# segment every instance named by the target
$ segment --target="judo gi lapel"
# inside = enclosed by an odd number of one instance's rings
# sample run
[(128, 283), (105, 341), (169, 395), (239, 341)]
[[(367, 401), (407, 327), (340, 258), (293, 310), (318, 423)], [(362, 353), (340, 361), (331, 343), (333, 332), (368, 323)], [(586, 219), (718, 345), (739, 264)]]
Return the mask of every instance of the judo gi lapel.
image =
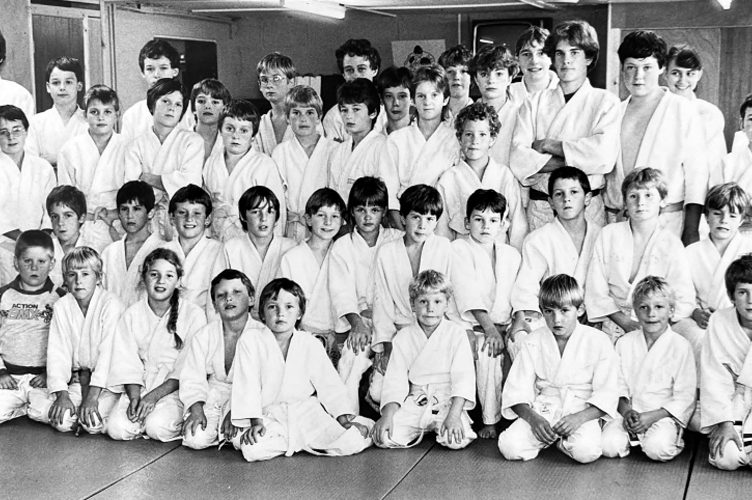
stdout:
[[(587, 109), (592, 87), (587, 78), (584, 82), (567, 103), (564, 97), (563, 91), (559, 85), (555, 94), (557, 102), (560, 106), (556, 115), (551, 122), (546, 133), (547, 137), (557, 138), (558, 137), (568, 137), (571, 126), (571, 121), (576, 118), (580, 118), (583, 110)], [(545, 111), (550, 113), (550, 110)]]

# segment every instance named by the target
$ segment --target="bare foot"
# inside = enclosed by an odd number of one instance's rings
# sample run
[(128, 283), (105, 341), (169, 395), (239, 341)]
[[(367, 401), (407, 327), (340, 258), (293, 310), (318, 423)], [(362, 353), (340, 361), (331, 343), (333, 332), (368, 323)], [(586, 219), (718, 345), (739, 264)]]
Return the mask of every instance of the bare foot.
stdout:
[(497, 432), (495, 424), (484, 425), (484, 426), (478, 433), (479, 436), (484, 439), (494, 439), (498, 437), (498, 432)]

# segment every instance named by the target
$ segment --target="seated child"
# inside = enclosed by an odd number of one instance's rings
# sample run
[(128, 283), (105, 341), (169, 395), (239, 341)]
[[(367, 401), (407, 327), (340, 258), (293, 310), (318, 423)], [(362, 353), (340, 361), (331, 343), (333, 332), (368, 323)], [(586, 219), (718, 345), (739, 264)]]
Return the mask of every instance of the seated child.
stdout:
[(121, 389), (124, 393), (107, 421), (107, 434), (114, 440), (132, 440), (145, 434), (149, 438), (164, 442), (180, 439), (183, 422), (183, 408), (178, 396), (180, 367), (186, 352), (183, 348), (193, 335), (206, 324), (206, 317), (202, 309), (188, 301), (181, 299), (178, 287), (183, 271), (179, 258), (169, 249), (159, 248), (150, 253), (145, 259), (142, 274), (147, 297), (125, 310), (120, 320), (114, 338), (107, 382), (108, 387)]
[(516, 42), (515, 53), (522, 76), (521, 81), (509, 84), (509, 93), (514, 101), (521, 103), (529, 96), (541, 90), (548, 89), (555, 89), (558, 85), (559, 79), (556, 73), (551, 70), (551, 59), (544, 51), (544, 44), (550, 33), (547, 29), (536, 26), (531, 26), (520, 35)]
[(123, 163), (125, 180), (141, 180), (153, 187), (157, 210), (153, 228), (161, 231), (171, 239), (170, 227), (167, 218), (167, 207), (169, 200), (178, 189), (190, 183), (200, 185), (202, 181), (203, 155), (203, 139), (195, 132), (177, 127), (186, 109), (185, 89), (178, 80), (162, 79), (155, 83), (147, 93), (147, 104), (153, 117), (153, 126), (146, 132), (134, 138), (125, 148)]
[(328, 188), (321, 188), (313, 193), (306, 204), (305, 215), (306, 224), (309, 228), (311, 236), (286, 252), (280, 259), (278, 277), (284, 277), (296, 282), (308, 299), (307, 314), (303, 316), (300, 324), (302, 329), (323, 339), (330, 354), (335, 351), (334, 332), (334, 321), (329, 292), (328, 282), (330, 253), (335, 236), (340, 232), (347, 210), (345, 203), (337, 192)]
[(498, 437), (498, 448), (507, 460), (530, 460), (536, 458), (541, 450), (555, 443), (563, 453), (580, 463), (591, 463), (602, 455), (600, 419), (605, 416), (616, 417), (618, 398), (618, 359), (610, 340), (603, 332), (579, 323), (578, 316), (584, 313), (582, 291), (573, 277), (560, 274), (548, 278), (542, 283), (540, 293), (540, 308), (547, 325), (534, 331), (522, 342), (520, 351), (513, 364), (502, 393), (502, 416), (515, 421)]
[[(172, 79), (178, 76), (180, 65), (180, 53), (165, 40), (151, 39), (140, 49), (138, 61), (142, 77), (150, 89), (161, 79)], [(146, 99), (138, 102), (129, 108), (123, 115), (121, 133), (125, 139), (129, 141), (149, 131), (153, 125), (152, 113)]]
[(232, 424), (241, 430), (231, 439), (235, 448), (240, 450), (247, 461), (267, 460), (282, 455), (289, 456), (304, 450), (315, 455), (344, 456), (359, 453), (371, 445), (370, 433), (374, 421), (355, 415), (344, 387), (319, 341), (307, 332), (299, 330), (301, 320), (306, 311), (306, 298), (301, 288), (295, 283), (282, 277), (269, 283), (261, 292), (259, 308), (265, 328), (242, 336), (237, 343), (231, 392)]
[(319, 131), (323, 103), (314, 88), (300, 85), (292, 88), (285, 98), (285, 114), (294, 136), (280, 143), (274, 150), (272, 157), (279, 170), (285, 189), (285, 203), (287, 210), (287, 226), (283, 234), (299, 242), (305, 239), (308, 235), (304, 219), (305, 203), (314, 191), (326, 186), (328, 162), (333, 143), (324, 137)]
[(195, 116), (195, 127), (192, 129), (204, 139), (204, 163), (211, 154), (220, 148), (223, 142), (219, 134), (219, 120), (224, 107), (230, 103), (231, 99), (230, 93), (222, 83), (216, 79), (206, 78), (194, 85), (190, 95), (191, 110)]
[(149, 222), (154, 214), (154, 193), (151, 186), (142, 181), (132, 181), (124, 184), (118, 191), (116, 200), (120, 222), (125, 231), (125, 236), (107, 246), (102, 253), (103, 267), (103, 287), (118, 296), (126, 307), (133, 305), (142, 297), (144, 291), (141, 285), (142, 264), (147, 255), (164, 243), (157, 233), (149, 235)]
[(752, 431), (752, 360), (752, 314), (750, 310), (750, 302), (752, 295), (752, 257), (748, 253), (730, 264), (725, 274), (726, 290), (734, 306), (716, 311), (709, 320), (700, 361), (700, 403), (702, 432), (710, 434), (709, 464), (723, 470), (735, 470), (743, 466), (752, 464), (752, 446), (749, 441), (749, 436)]
[(279, 171), (273, 160), (253, 147), (253, 138), (259, 131), (259, 115), (254, 105), (246, 101), (234, 100), (221, 113), (219, 123), (220, 133), (222, 137), (223, 147), (215, 151), (206, 162), (203, 172), (204, 188), (210, 193), (215, 210), (213, 229), (214, 238), (223, 241), (242, 235), (240, 216), (235, 210), (242, 195), (251, 186), (265, 186), (272, 190), (282, 206), (278, 216), (282, 223), (275, 228), (275, 234), (282, 235), (285, 229), (286, 213), (284, 202), (285, 189)]
[[(410, 124), (412, 100), (410, 94), (410, 83), (412, 76), (409, 69), (404, 67), (389, 66), (377, 77), (376, 82), (382, 102), (383, 112), (380, 112), (377, 122), (384, 122), (382, 127), (375, 127), (381, 134), (388, 135), (395, 131), (406, 127)], [(386, 121), (379, 119), (382, 114), (386, 117)]]
[[(0, 423), (27, 414), (28, 407), (39, 408), (48, 395), (46, 379), (47, 343), (54, 305), (66, 292), (56, 287), (48, 277), (54, 262), (52, 240), (46, 232), (39, 230), (31, 230), (21, 233), (16, 243), (14, 262), (18, 275), (11, 283), (0, 288)], [(40, 420), (45, 416), (34, 411), (29, 417)]]
[(213, 269), (223, 245), (218, 241), (210, 238), (209, 231), (212, 214), (212, 205), (210, 197), (204, 190), (192, 183), (178, 190), (170, 200), (169, 209), (172, 224), (176, 229), (177, 237), (170, 242), (165, 243), (164, 247), (169, 248), (177, 254), (183, 266), (184, 271), (181, 286), (184, 299), (202, 308), (210, 302), (209, 291), (213, 275)]
[(271, 104), (271, 110), (262, 116), (258, 124), (255, 128), (253, 144), (255, 150), (270, 157), (277, 145), (293, 137), (292, 132), (288, 126), (288, 121), (285, 110), (286, 97), (292, 85), (297, 72), (292, 60), (288, 56), (275, 52), (263, 57), (257, 65), (256, 70), (258, 77), (259, 88), (263, 97)]
[(411, 280), (421, 272), (431, 269), (450, 277), (453, 254), (451, 243), (445, 238), (434, 234), (435, 227), (443, 211), (443, 203), (439, 193), (435, 188), (422, 184), (407, 188), (400, 198), (401, 223), (405, 228), (404, 237), (384, 244), (377, 254), (374, 270), (373, 307), (373, 335), (370, 346), (374, 352), (374, 371), (369, 392), (370, 399), (377, 404), (380, 400), (382, 383), (392, 346), (392, 340), (398, 331), (415, 322), (408, 290)]
[(507, 206), (504, 196), (493, 190), (478, 189), (467, 199), (465, 224), (469, 231), (469, 238), (455, 240), (452, 244), (454, 255), (451, 274), (455, 299), (453, 309), (468, 331), (477, 361), (477, 387), (481, 405), (484, 426), (479, 433), (482, 438), (497, 438), (496, 425), (501, 419), (502, 364), (511, 365), (507, 355), (502, 353), (506, 348), (505, 336), (511, 321), (511, 291), (522, 260), (519, 253), (515, 248), (505, 244), (498, 238)]
[[(752, 93), (745, 98), (740, 107), (740, 117), (741, 129), (740, 133), (745, 136), (745, 147), (734, 148), (724, 159), (722, 168), (723, 176), (723, 182), (735, 182), (748, 193), (752, 192)], [(746, 226), (750, 226), (749, 215), (746, 219)], [(749, 227), (745, 228), (749, 231)]]
[(438, 59), (438, 64), (444, 69), (450, 92), (450, 97), (449, 102), (445, 110), (445, 114), (444, 118), (449, 124), (453, 124), (454, 119), (461, 110), (474, 103), (470, 96), (471, 78), (469, 67), (473, 58), (473, 53), (463, 45), (457, 45), (443, 52)]
[(633, 305), (641, 329), (626, 333), (615, 345), (620, 365), (618, 389), (620, 397), (618, 407), (619, 416), (605, 424), (602, 433), (603, 456), (612, 458), (629, 456), (631, 445), (639, 445), (650, 460), (667, 461), (678, 455), (684, 448), (682, 435), (695, 408), (695, 393), (697, 385), (695, 361), (690, 343), (671, 329), (669, 323), (675, 304), (674, 292), (664, 278), (649, 276), (637, 283), (633, 296)]
[(381, 417), (373, 429), (373, 438), (377, 446), (385, 448), (407, 448), (419, 443), (426, 432), (436, 432), (438, 443), (451, 449), (463, 449), (477, 438), (467, 412), (475, 406), (475, 374), (472, 354), (466, 335), (461, 326), (444, 318), (452, 296), (452, 289), (447, 276), (432, 270), (422, 272), (412, 279), (409, 288), (409, 295), (416, 323), (400, 330), (394, 338), (391, 357), (384, 379), (380, 405)]
[(335, 329), (338, 339), (347, 335), (346, 348), (341, 348), (342, 355), (337, 368), (348, 390), (352, 403), (359, 409), (358, 392), (362, 376), (370, 367), (373, 306), (372, 278), (376, 254), (382, 246), (403, 236), (402, 231), (382, 227), (382, 221), (388, 206), (388, 193), (383, 180), (373, 177), (361, 177), (353, 184), (348, 201), (349, 216), (354, 225), (354, 230), (338, 239), (331, 247), (328, 289), (335, 321)]
[(55, 263), (49, 275), (51, 280), (59, 286), (67, 286), (63, 279), (62, 260), (74, 247), (89, 246), (89, 239), (84, 228), (89, 229), (85, 225), (87, 209), (86, 199), (81, 191), (71, 186), (62, 185), (52, 189), (47, 197), (46, 204), (53, 231), (52, 238), (53, 242)]
[(333, 147), (328, 164), (328, 186), (336, 190), (343, 199), (348, 199), (350, 190), (356, 179), (365, 176), (378, 176), (387, 141), (387, 137), (373, 128), (380, 110), (380, 102), (377, 88), (370, 80), (359, 78), (342, 84), (337, 93), (338, 105), (347, 134), (344, 140)]
[[(725, 288), (725, 273), (730, 263), (742, 255), (752, 252), (752, 238), (748, 235), (739, 232), (739, 228), (750, 206), (749, 195), (735, 183), (726, 183), (710, 188), (704, 207), (704, 213), (710, 229), (709, 236), (688, 246), (686, 250), (696, 295), (695, 308), (691, 317), (701, 329), (705, 330), (710, 316), (714, 311), (732, 306)], [(696, 360), (699, 360), (703, 335), (696, 338), (693, 344)]]
[[(252, 303), (252, 318), (259, 319), (259, 310), (255, 305), (259, 303), (257, 296), (266, 284), (278, 275), (281, 257), (296, 245), (295, 241), (275, 234), (274, 227), (279, 224), (280, 214), (280, 202), (274, 193), (266, 186), (255, 186), (248, 189), (240, 198), (238, 205), (239, 218), (244, 234), (224, 242), (222, 249), (216, 259), (212, 273), (215, 276), (225, 269), (231, 268), (243, 272), (255, 285), (256, 294)], [(206, 305), (207, 315), (210, 321), (218, 319), (211, 303)]]
[[(381, 58), (377, 49), (366, 39), (349, 39), (335, 51), (337, 65), (346, 83), (359, 78), (373, 81), (379, 71), (381, 64)], [(348, 133), (338, 104), (328, 110), (322, 122), (325, 136), (330, 140), (337, 142), (344, 142), (347, 138)], [(375, 129), (382, 130), (387, 115), (382, 110), (379, 114), (380, 118)]]
[(243, 334), (252, 335), (251, 329), (263, 329), (264, 325), (252, 319), (250, 313), (255, 294), (254, 288), (247, 276), (235, 269), (226, 269), (212, 279), (210, 296), (222, 321), (214, 321), (197, 331), (186, 347), (187, 351), (179, 376), (179, 395), (184, 410), (183, 445), (195, 449), (203, 449), (218, 444), (222, 439), (231, 440), (239, 430), (232, 425), (229, 404), (232, 380), (234, 375), (234, 359), (238, 340)]
[(591, 186), (587, 175), (578, 168), (565, 166), (557, 169), (550, 174), (548, 183), (549, 203), (555, 214), (554, 220), (530, 233), (524, 240), (522, 248), (522, 263), (514, 285), (512, 296), (512, 305), (514, 312), (514, 322), (510, 330), (510, 353), (513, 359), (524, 335), (544, 325), (538, 308), (540, 284), (547, 278), (557, 274), (566, 274), (574, 277), (578, 283), (585, 283), (594, 245), (601, 228), (586, 216), (585, 211), (591, 200)]
[(49, 62), (45, 72), (46, 90), (53, 102), (53, 107), (29, 118), (30, 124), (29, 135), (26, 147), (30, 154), (43, 158), (54, 167), (58, 161), (58, 156), (63, 144), (72, 138), (86, 133), (89, 127), (84, 112), (78, 105), (78, 93), (83, 89), (84, 72), (78, 59), (67, 57), (60, 57)]
[(411, 95), (416, 106), (417, 116), (416, 120), (408, 126), (391, 134), (387, 142), (387, 153), (380, 174), (387, 185), (390, 196), (390, 224), (394, 227), (402, 228), (397, 212), (398, 206), (397, 201), (409, 186), (421, 184), (434, 186), (444, 172), (456, 164), (460, 157), (460, 150), (453, 127), (442, 121), (442, 111), (449, 98), (449, 90), (442, 67), (434, 66), (418, 68), (411, 82)]
[[(79, 247), (73, 249), (62, 258), (63, 273), (69, 293), (60, 299), (54, 306), (47, 350), (47, 387), (49, 394), (48, 399), (36, 401), (41, 406), (28, 410), (39, 415), (42, 422), (50, 424), (62, 433), (77, 430), (79, 424), (88, 432), (94, 434), (102, 433), (108, 416), (117, 401), (116, 395), (104, 389), (107, 375), (100, 367), (99, 360), (108, 360), (115, 328), (125, 308), (115, 295), (101, 288), (102, 261), (96, 251), (88, 247)], [(84, 399), (88, 404), (82, 405)]]
[(629, 221), (610, 224), (602, 229), (594, 244), (592, 260), (588, 270), (585, 292), (585, 301), (589, 321), (603, 323), (602, 328), (614, 342), (622, 335), (639, 328), (632, 305), (632, 294), (637, 282), (649, 275), (665, 278), (676, 293), (676, 306), (672, 326), (675, 331), (697, 345), (695, 339), (703, 333), (690, 317), (695, 305), (695, 295), (686, 252), (681, 240), (674, 234), (659, 224), (659, 215), (667, 193), (667, 189), (663, 174), (652, 167), (631, 171), (622, 182), (622, 194)]
[(115, 239), (111, 234), (112, 221), (117, 220), (117, 209), (115, 201), (117, 191), (123, 183), (122, 158), (127, 141), (125, 137), (115, 132), (120, 112), (120, 101), (115, 91), (103, 85), (95, 85), (88, 90), (85, 97), (85, 114), (89, 127), (88, 132), (72, 138), (65, 143), (59, 152), (57, 169), (59, 185), (71, 185), (85, 193), (88, 210), (85, 219), (92, 222), (87, 227), (91, 247), (100, 252)]
[(436, 186), (444, 199), (445, 209), (437, 227), (437, 234), (453, 239), (460, 237), (467, 238), (469, 231), (466, 225), (465, 210), (468, 197), (478, 189), (492, 189), (502, 194), (507, 202), (507, 213), (503, 214), (501, 234), (508, 243), (519, 250), (527, 233), (527, 222), (521, 196), (519, 183), (507, 166), (499, 163), (489, 156), (489, 150), (498, 138), (498, 132), (502, 126), (492, 106), (479, 102), (470, 105), (461, 110), (455, 119), (456, 137), (459, 143), (463, 158), (454, 166), (442, 174)]

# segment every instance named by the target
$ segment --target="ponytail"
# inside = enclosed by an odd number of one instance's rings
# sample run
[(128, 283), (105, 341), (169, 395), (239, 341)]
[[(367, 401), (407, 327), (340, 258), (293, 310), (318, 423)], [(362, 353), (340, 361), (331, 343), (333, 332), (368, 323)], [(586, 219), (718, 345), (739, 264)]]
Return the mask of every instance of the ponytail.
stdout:
[(179, 288), (176, 288), (170, 300), (170, 307), (167, 328), (168, 332), (174, 336), (176, 349), (181, 350), (184, 343), (177, 332), (177, 325), (179, 309), (179, 299), (180, 293)]

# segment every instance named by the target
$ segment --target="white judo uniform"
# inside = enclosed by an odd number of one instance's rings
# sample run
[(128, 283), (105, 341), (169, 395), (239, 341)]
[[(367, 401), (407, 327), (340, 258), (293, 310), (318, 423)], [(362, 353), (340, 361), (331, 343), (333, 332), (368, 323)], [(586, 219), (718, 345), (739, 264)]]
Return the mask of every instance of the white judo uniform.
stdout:
[(287, 220), (284, 235), (299, 242), (307, 238), (309, 234), (304, 218), (306, 202), (315, 191), (327, 186), (329, 156), (335, 144), (321, 135), (310, 157), (306, 153), (296, 137), (282, 142), (274, 150), (272, 157), (279, 171), (285, 190), (285, 203), (287, 210)]
[[(322, 125), (325, 136), (330, 140), (337, 142), (343, 142), (349, 138), (349, 133), (347, 132), (345, 124), (339, 111), (339, 107), (336, 103), (326, 113), (322, 121)], [(384, 106), (381, 104), (379, 113), (374, 124), (374, 129), (379, 131), (386, 130), (387, 124), (387, 115)]]
[(730, 153), (725, 156), (723, 162), (723, 182), (735, 182), (748, 193), (752, 193), (752, 150), (747, 147)]
[[(508, 88), (512, 99), (520, 103), (521, 103), (530, 96), (538, 92), (530, 93), (523, 80), (517, 82), (511, 83)], [(549, 69), (549, 83), (545, 90), (552, 90), (557, 88), (559, 83), (558, 75), (553, 71)]]
[(594, 245), (591, 262), (589, 266), (585, 289), (585, 303), (589, 320), (593, 322), (603, 322), (603, 331), (609, 334), (614, 342), (625, 332), (607, 316), (620, 311), (636, 321), (632, 303), (632, 296), (635, 286), (646, 276), (656, 276), (665, 278), (676, 294), (676, 307), (672, 320), (679, 322), (673, 325), (674, 330), (689, 340), (695, 346), (700, 343), (703, 333), (690, 317), (695, 308), (695, 293), (685, 248), (677, 236), (665, 229), (658, 227), (651, 236), (640, 259), (635, 276), (630, 279), (634, 246), (630, 222), (622, 222), (608, 225), (602, 229)]
[(268, 155), (259, 152), (254, 148), (249, 149), (229, 173), (225, 160), (225, 151), (223, 147), (211, 155), (204, 166), (203, 173), (204, 187), (211, 195), (214, 209), (213, 222), (214, 237), (223, 241), (244, 234), (239, 218), (238, 203), (244, 192), (249, 188), (260, 185), (269, 188), (279, 200), (280, 208), (279, 220), (274, 230), (275, 234), (280, 236), (284, 233), (287, 215), (284, 185), (276, 164)]
[(512, 141), (517, 119), (519, 109), (524, 100), (519, 101), (509, 98), (498, 112), (498, 116), (501, 127), (495, 140), (489, 151), (490, 156), (500, 165), (506, 166), (510, 166), (510, 156)]
[(472, 238), (465, 240), (455, 240), (452, 244), (454, 252), (451, 280), (454, 291), (454, 302), (453, 307), (466, 328), (474, 330), (476, 335), (477, 357), (476, 377), (484, 424), (495, 424), (501, 420), (502, 365), (505, 354), (495, 358), (489, 356), (487, 351), (481, 351), (484, 343), (484, 332), (471, 312), (475, 310), (485, 311), (503, 336), (511, 321), (511, 299), (513, 287), (521, 262), (521, 257), (518, 251), (512, 247), (498, 241), (494, 243), (494, 260), (492, 261), (485, 249)]
[(26, 151), (47, 161), (54, 167), (57, 163), (60, 150), (67, 141), (79, 135), (85, 134), (89, 128), (84, 111), (79, 107), (66, 124), (54, 106), (48, 110), (28, 117), (30, 125), (25, 147)]
[[(107, 384), (117, 392), (121, 392), (121, 386), (133, 384), (142, 386), (142, 396), (157, 388), (169, 379), (179, 380), (179, 370), (183, 362), (180, 358), (187, 354), (186, 342), (192, 335), (206, 324), (206, 318), (202, 309), (187, 301), (180, 300), (176, 330), (184, 345), (179, 351), (176, 347), (174, 337), (167, 329), (170, 312), (161, 317), (156, 316), (148, 304), (148, 298), (143, 298), (124, 312), (116, 329)], [(183, 410), (177, 391), (160, 399), (151, 413), (144, 419), (143, 423), (129, 421), (126, 412), (130, 399), (123, 393), (117, 406), (110, 415), (106, 433), (115, 440), (131, 440), (139, 437), (145, 433), (149, 438), (165, 442), (181, 438)]]
[(696, 293), (696, 307), (707, 310), (712, 312), (732, 305), (727, 293), (724, 276), (729, 264), (746, 253), (752, 253), (752, 236), (738, 232), (722, 255), (708, 237), (690, 245), (686, 249), (690, 269)]
[(278, 144), (274, 130), (270, 111), (260, 117), (258, 133), (253, 137), (253, 149), (270, 157), (278, 145), (285, 141), (292, 139), (294, 135), (292, 128), (288, 125), (283, 136), (282, 141)]
[[(49, 273), (49, 277), (56, 285), (61, 287), (65, 285), (62, 270), (62, 261), (65, 256), (65, 252), (59, 240), (56, 235), (52, 232), (51, 237), (53, 243), (55, 263)], [(87, 246), (94, 249), (93, 244), (90, 240), (89, 235), (89, 229), (90, 223), (86, 223), (80, 227), (79, 236), (75, 244), (75, 247), (80, 247)]]
[[(293, 331), (286, 360), (273, 333), (267, 328), (243, 335), (237, 343), (231, 394), (232, 421), (235, 426), (245, 429), (251, 425), (251, 419), (262, 419), (266, 432), (255, 445), (240, 444), (240, 432), (232, 441), (236, 449), (240, 449), (247, 461), (267, 460), (282, 455), (289, 456), (303, 450), (316, 455), (345, 456), (361, 452), (372, 444), (370, 437), (363, 437), (356, 427), (345, 429), (335, 420), (338, 416), (355, 414), (347, 396), (346, 390), (319, 341), (305, 331)], [(356, 415), (355, 421), (371, 430), (374, 422)]]
[(507, 202), (507, 210), (504, 216), (502, 229), (508, 243), (520, 251), (523, 240), (527, 233), (528, 226), (521, 195), (519, 183), (509, 168), (497, 162), (491, 157), (481, 180), (465, 161), (461, 160), (442, 175), (436, 186), (442, 196), (444, 203), (444, 209), (437, 226), (436, 233), (451, 239), (458, 238), (469, 238), (469, 231), (465, 226), (467, 200), (477, 189), (492, 189), (503, 195)]
[(731, 307), (717, 311), (711, 316), (708, 326), (708, 333), (704, 341), (700, 365), (700, 402), (702, 431), (706, 433), (719, 423), (731, 421), (737, 431), (743, 431), (747, 436), (744, 448), (741, 452), (733, 441), (728, 441), (722, 455), (710, 458), (711, 465), (726, 470), (733, 470), (752, 463), (752, 445), (749, 441), (752, 407), (752, 341), (739, 322), (736, 309)]
[(700, 118), (704, 131), (704, 143), (708, 160), (709, 168), (709, 187), (723, 183), (723, 172), (722, 168), (723, 160), (728, 152), (725, 139), (724, 132), (725, 120), (723, 114), (718, 107), (705, 100), (694, 97), (691, 101), (695, 106)]
[[(147, 100), (145, 99), (131, 106), (123, 115), (122, 121), (121, 134), (129, 141), (149, 131), (153, 126), (153, 117), (148, 108)], [(177, 127), (185, 130), (194, 131), (195, 120), (189, 105), (189, 109), (184, 114)]]
[(30, 92), (23, 86), (15, 82), (9, 80), (5, 80), (0, 76), (0, 105), (13, 105), (21, 109), (28, 119), (35, 115), (36, 108), (34, 99)]
[[(524, 101), (519, 110), (511, 147), (509, 166), (522, 185), (543, 194), (548, 194), (548, 181), (550, 174), (538, 173), (553, 155), (536, 152), (532, 146), (534, 141), (547, 138), (561, 141), (567, 165), (576, 167), (588, 174), (591, 189), (596, 193), (586, 211), (592, 220), (600, 225), (606, 223), (602, 197), (596, 195), (605, 185), (604, 176), (613, 169), (619, 148), (619, 129), (621, 114), (618, 97), (606, 90), (594, 88), (587, 79), (567, 103), (561, 87), (540, 91)], [(531, 231), (553, 220), (553, 212), (547, 201), (532, 199), (532, 193), (528, 208), (528, 220)]]
[[(688, 341), (669, 328), (648, 348), (644, 333), (640, 330), (633, 331), (620, 338), (615, 347), (620, 363), (618, 396), (629, 400), (633, 409), (640, 413), (664, 409), (671, 415), (657, 421), (646, 432), (635, 436), (643, 451), (651, 460), (668, 461), (678, 455), (684, 448), (682, 435), (694, 410), (697, 383), (695, 361), (691, 346)], [(628, 456), (630, 452), (630, 436), (624, 427), (624, 418), (620, 415), (604, 425), (602, 432), (603, 455), (611, 458)]]
[(125, 242), (127, 235), (118, 241), (113, 242), (104, 249), (101, 255), (103, 262), (103, 285), (105, 289), (118, 296), (125, 306), (129, 307), (145, 296), (145, 290), (142, 283), (141, 273), (144, 260), (154, 249), (165, 246), (165, 242), (160, 238), (159, 234), (152, 234), (146, 240), (131, 261), (130, 267), (126, 265), (126, 251)]
[(122, 166), (123, 156), (127, 140), (119, 134), (113, 134), (101, 155), (89, 132), (70, 139), (63, 146), (58, 157), (57, 173), (58, 177), (58, 185), (71, 185), (82, 191), (86, 197), (87, 209), (88, 231), (92, 247), (100, 253), (112, 240), (108, 226), (105, 222), (93, 220), (97, 208), (103, 207), (111, 210), (116, 209), (116, 196), (119, 189), (124, 183), (124, 174)]
[[(56, 398), (55, 393), (62, 391), (67, 391), (72, 402), (78, 408), (82, 401), (82, 390), (78, 377), (78, 372), (83, 369), (91, 370), (90, 386), (106, 388), (106, 373), (97, 369), (101, 358), (109, 359), (111, 352), (105, 352), (112, 346), (112, 340), (106, 338), (112, 336), (125, 308), (117, 297), (97, 286), (92, 297), (85, 316), (73, 295), (68, 294), (60, 299), (54, 306), (47, 348), (47, 387), (50, 397), (39, 401), (41, 405), (29, 409), (29, 413), (40, 416), (37, 420), (49, 424), (49, 410)], [(103, 433), (109, 414), (117, 400), (115, 395), (105, 390), (100, 395), (99, 413), (104, 420), (93, 427), (82, 425), (87, 432), (95, 434)], [(66, 414), (62, 424), (54, 426), (58, 431), (67, 432), (74, 430), (78, 421), (78, 416)]]
[(165, 242), (163, 246), (172, 250), (177, 254), (183, 265), (183, 275), (181, 279), (181, 297), (204, 309), (211, 304), (210, 292), (211, 280), (217, 275), (213, 273), (217, 259), (222, 249), (222, 244), (218, 241), (210, 238), (206, 233), (191, 251), (186, 255), (177, 237), (169, 242)]
[[(506, 460), (530, 460), (536, 458), (540, 450), (548, 446), (534, 436), (531, 426), (514, 412), (512, 407), (519, 404), (526, 404), (553, 425), (564, 416), (584, 410), (591, 406), (599, 409), (612, 419), (617, 415), (618, 395), (618, 358), (608, 336), (596, 329), (577, 324), (561, 354), (554, 335), (547, 326), (534, 331), (522, 342), (521, 349), (512, 367), (502, 393), (502, 415), (508, 419), (515, 419), (511, 426), (501, 433), (498, 440), (499, 449)], [(568, 456), (581, 463), (590, 463), (602, 455), (601, 438), (601, 427), (598, 420), (591, 420), (582, 425), (568, 437), (557, 439), (557, 447)]]
[[(473, 357), (465, 331), (460, 325), (444, 319), (428, 338), (418, 323), (404, 328), (395, 336), (390, 361), (385, 375), (381, 398), (381, 410), (388, 404), (397, 403), (400, 407), (393, 417), (392, 438), (387, 437), (381, 446), (388, 448), (407, 448), (419, 443), (426, 432), (436, 432), (436, 442), (451, 449), (462, 449), (477, 438), (466, 411), (475, 407), (475, 372), (473, 364)], [(465, 438), (458, 442), (449, 442), (448, 432), (441, 435), (440, 429), (451, 407), (451, 401), (455, 396), (466, 400), (460, 416)]]
[(389, 210), (399, 210), (398, 199), (408, 187), (419, 184), (426, 184), (430, 186), (435, 186), (442, 174), (448, 170), (460, 160), (460, 147), (454, 130), (443, 121), (430, 137), (426, 140), (416, 121), (408, 126), (389, 135), (380, 175), (387, 186), (390, 200), (389, 205)]
[(336, 144), (332, 147), (327, 168), (328, 175), (327, 186), (337, 191), (347, 203), (353, 183), (359, 178), (365, 176), (384, 177), (381, 165), (386, 157), (387, 137), (374, 129), (370, 131), (357, 146), (353, 148), (353, 139), (348, 135), (342, 143)]

